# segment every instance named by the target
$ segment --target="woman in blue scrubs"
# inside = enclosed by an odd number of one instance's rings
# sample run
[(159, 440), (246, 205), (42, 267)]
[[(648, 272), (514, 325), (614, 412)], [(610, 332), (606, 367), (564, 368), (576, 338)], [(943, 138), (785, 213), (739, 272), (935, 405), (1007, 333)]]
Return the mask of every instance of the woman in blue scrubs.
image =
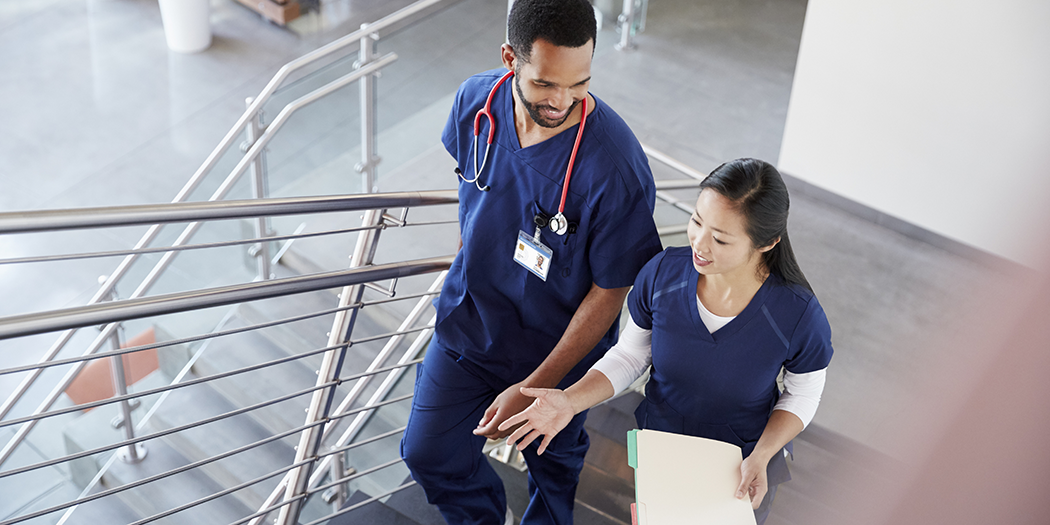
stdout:
[[(823, 388), (825, 372), (832, 355), (828, 321), (794, 257), (786, 230), (789, 200), (782, 178), (773, 166), (755, 159), (740, 159), (721, 165), (705, 179), (687, 230), (690, 246), (668, 248), (647, 263), (638, 276), (628, 298), (630, 319), (618, 343), (577, 382), (563, 390), (522, 388), (522, 393), (536, 398), (531, 407), (505, 421), (500, 429), (523, 423), (509, 438), (522, 449), (541, 436), (539, 453), (575, 415), (625, 389), (651, 365), (651, 376), (646, 388), (646, 399), (635, 412), (639, 427), (716, 439), (742, 447), (744, 457), (737, 497), (750, 496), (758, 524), (765, 522), (776, 485), (790, 479), (784, 457), (790, 442), (813, 419)], [(785, 372), (783, 394), (775, 381), (783, 368)]]

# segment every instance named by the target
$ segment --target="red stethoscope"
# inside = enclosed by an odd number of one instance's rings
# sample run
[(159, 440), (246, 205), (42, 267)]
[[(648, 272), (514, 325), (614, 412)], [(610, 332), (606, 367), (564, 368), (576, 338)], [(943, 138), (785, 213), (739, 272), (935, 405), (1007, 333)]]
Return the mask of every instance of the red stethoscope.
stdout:
[[(480, 173), (484, 170), (490, 147), (494, 139), (495, 123), (491, 110), (492, 100), (498, 88), (513, 75), (513, 71), (509, 71), (499, 79), (490, 92), (483, 108), (477, 112), (474, 121), (474, 158), (475, 178), (467, 179), (459, 172), (460, 178), (469, 183), (474, 183), (480, 191), (489, 191), (490, 185), (481, 186), (480, 181)], [(582, 112), (578, 131), (565, 174), (560, 204), (556, 215), (548, 219), (537, 216), (536, 220), (538, 227), (549, 226), (554, 233), (562, 235), (570, 231), (570, 224), (563, 214), (572, 170), (583, 133), (587, 116), (587, 100), (586, 95), (582, 100)], [(479, 168), (477, 157), (478, 149), (478, 138), (480, 134), (480, 124), (482, 116), (486, 117), (490, 127), (488, 134), (486, 148)], [(538, 224), (542, 221), (548, 224)]]

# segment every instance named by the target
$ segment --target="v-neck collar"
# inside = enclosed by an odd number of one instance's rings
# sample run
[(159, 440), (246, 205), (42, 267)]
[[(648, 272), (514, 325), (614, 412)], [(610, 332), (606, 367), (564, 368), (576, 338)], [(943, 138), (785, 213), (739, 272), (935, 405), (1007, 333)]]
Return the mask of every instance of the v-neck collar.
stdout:
[(696, 291), (700, 274), (690, 265), (687, 270), (691, 272), (690, 285), (686, 294), (688, 306), (694, 326), (701, 338), (708, 342), (719, 343), (730, 338), (751, 320), (763, 305), (771, 287), (777, 278), (771, 273), (746, 306), (734, 319), (712, 334), (701, 319), (696, 302), (698, 298)]

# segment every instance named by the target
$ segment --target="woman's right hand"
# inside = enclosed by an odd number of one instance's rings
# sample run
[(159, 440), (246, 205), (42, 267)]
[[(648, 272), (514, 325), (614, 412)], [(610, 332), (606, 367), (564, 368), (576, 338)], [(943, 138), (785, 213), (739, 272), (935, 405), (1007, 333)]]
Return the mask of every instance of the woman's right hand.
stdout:
[(519, 423), (524, 423), (506, 439), (511, 443), (517, 442), (517, 450), (522, 450), (542, 434), (543, 438), (537, 453), (542, 454), (546, 449), (551, 440), (568, 424), (575, 415), (575, 411), (568, 397), (564, 391), (556, 389), (534, 388), (522, 387), (520, 390), (523, 395), (535, 398), (532, 404), (525, 410), (508, 418), (499, 427), (500, 431), (510, 428)]

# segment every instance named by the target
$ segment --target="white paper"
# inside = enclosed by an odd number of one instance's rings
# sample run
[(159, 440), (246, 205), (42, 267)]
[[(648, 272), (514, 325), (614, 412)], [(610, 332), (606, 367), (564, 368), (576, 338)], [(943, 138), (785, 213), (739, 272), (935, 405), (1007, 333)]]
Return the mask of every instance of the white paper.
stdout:
[(749, 498), (737, 499), (735, 494), (741, 479), (740, 468), (742, 457), (740, 448), (721, 441), (650, 430), (637, 431), (637, 445), (636, 488), (638, 525), (687, 525), (706, 524), (729, 525), (756, 525)]

